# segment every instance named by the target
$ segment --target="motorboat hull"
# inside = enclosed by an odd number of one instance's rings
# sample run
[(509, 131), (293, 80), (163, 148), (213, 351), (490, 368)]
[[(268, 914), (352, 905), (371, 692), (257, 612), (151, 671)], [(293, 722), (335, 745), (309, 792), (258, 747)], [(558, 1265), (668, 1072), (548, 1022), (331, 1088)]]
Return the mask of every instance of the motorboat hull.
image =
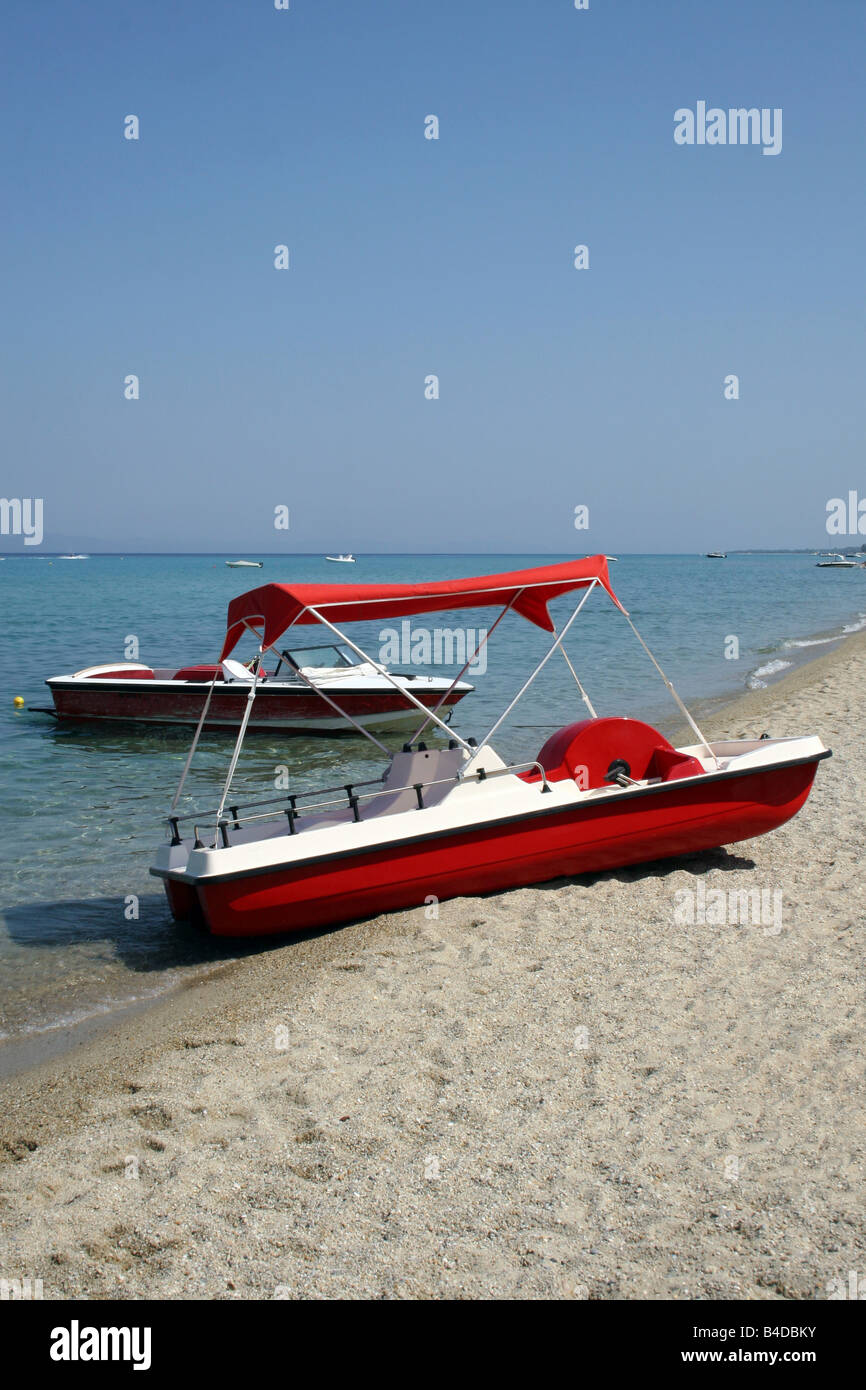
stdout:
[(689, 854), (749, 839), (778, 828), (798, 812), (808, 797), (822, 752), (810, 757), (737, 772), (723, 772), (645, 787), (477, 824), (380, 844), (376, 848), (344, 851), (240, 873), (202, 877), (153, 869), (163, 880), (174, 917), (199, 919), (215, 937), (261, 936), (330, 925), (457, 896), (501, 891), (561, 877), (592, 873)]
[[(69, 677), (48, 680), (58, 720), (97, 723), (136, 723), (197, 726), (210, 687), (209, 683), (125, 679), (99, 681)], [(273, 688), (264, 683), (259, 686), (248, 728), (283, 733), (353, 733), (352, 726), (309, 687)], [(364, 726), (385, 729), (418, 725), (419, 714), (394, 687), (382, 690), (332, 690), (341, 709)], [(219, 683), (214, 689), (205, 725), (208, 730), (238, 730), (247, 702), (247, 686)], [(428, 708), (434, 708), (442, 697), (442, 689), (412, 685), (413, 694)], [(443, 701), (443, 709), (450, 709), (467, 693), (465, 688), (455, 691)]]

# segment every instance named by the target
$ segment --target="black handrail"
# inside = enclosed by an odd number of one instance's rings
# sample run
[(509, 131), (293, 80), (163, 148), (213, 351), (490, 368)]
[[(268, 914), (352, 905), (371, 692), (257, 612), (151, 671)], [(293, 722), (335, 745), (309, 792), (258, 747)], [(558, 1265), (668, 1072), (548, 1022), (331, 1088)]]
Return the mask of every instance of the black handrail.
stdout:
[[(325, 795), (332, 792), (345, 791), (345, 783), (338, 786), (322, 788), (316, 788), (308, 791), (292, 793), (288, 795), (235, 805), (229, 807), (233, 820), (237, 820), (236, 811), (245, 810), (261, 806), (280, 805), (288, 799), (293, 805), (298, 798)], [(214, 813), (213, 811), (194, 811), (183, 815), (166, 818), (170, 823), (200, 819)], [(377, 785), (383, 781), (384, 776), (353, 784), (360, 787)]]
[[(381, 778), (358, 784), (345, 784), (341, 787), (322, 789), (323, 792), (341, 790), (347, 794), (349, 805), (356, 823), (361, 821), (360, 800), (373, 800), (386, 795), (398, 795), (402, 792), (414, 790), (417, 798), (417, 809), (425, 809), (423, 795), (424, 789), (469, 780), (482, 781), (511, 773), (536, 769), (541, 777), (541, 794), (552, 791), (544, 769), (537, 759), (488, 771), (482, 768), (468, 774), (461, 772), (451, 777), (410, 784), (396, 788), (386, 787), (380, 791), (357, 794), (354, 787), (375, 785)], [(250, 808), (280, 804), (287, 799), (291, 805), (281, 812), (269, 812), (262, 815), (238, 815), (247, 806), (234, 806), (230, 808), (232, 816), (232, 829), (239, 829), (253, 821), (274, 819), (279, 815), (285, 815), (288, 819), (290, 835), (296, 833), (295, 821), (301, 817), (295, 806), (296, 797), (315, 795), (317, 792), (293, 793), (286, 798), (275, 798), (248, 804)], [(340, 800), (315, 803), (303, 809), (305, 815), (346, 804)], [(227, 833), (229, 822), (222, 818), (216, 825), (224, 846), (229, 847)], [(169, 817), (173, 833), (177, 834), (176, 821), (191, 817)], [(195, 825), (196, 848), (205, 848), (198, 835), (198, 825)], [(200, 819), (202, 813), (191, 813)], [(179, 838), (171, 843), (181, 843)]]

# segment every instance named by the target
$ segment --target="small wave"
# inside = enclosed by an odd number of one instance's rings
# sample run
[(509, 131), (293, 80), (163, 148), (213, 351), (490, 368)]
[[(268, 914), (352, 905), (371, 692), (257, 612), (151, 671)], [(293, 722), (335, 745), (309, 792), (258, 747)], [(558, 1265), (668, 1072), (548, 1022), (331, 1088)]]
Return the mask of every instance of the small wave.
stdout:
[(789, 639), (782, 644), (784, 649), (799, 649), (839, 642), (843, 636), (853, 634), (866, 628), (866, 614), (860, 613), (856, 619), (842, 626), (838, 633), (820, 637), (796, 639)]
[(0, 1031), (0, 1043), (19, 1039), (24, 1037), (49, 1033), (61, 1029), (72, 1028), (90, 1019), (106, 1016), (133, 1006), (139, 1003), (156, 999), (169, 992), (178, 982), (174, 972), (169, 972), (164, 978), (161, 984), (153, 989), (93, 1004), (58, 1017), (52, 1021), (29, 1024), (10, 1031)]
[(792, 662), (779, 659), (775, 659), (756, 669), (749, 677), (747, 683), (748, 687), (752, 689), (766, 688), (767, 682), (762, 677), (775, 675), (792, 665)]
[(787, 649), (796, 649), (809, 647), (831, 643), (839, 640), (838, 636), (810, 639), (792, 639), (784, 642), (783, 646)]

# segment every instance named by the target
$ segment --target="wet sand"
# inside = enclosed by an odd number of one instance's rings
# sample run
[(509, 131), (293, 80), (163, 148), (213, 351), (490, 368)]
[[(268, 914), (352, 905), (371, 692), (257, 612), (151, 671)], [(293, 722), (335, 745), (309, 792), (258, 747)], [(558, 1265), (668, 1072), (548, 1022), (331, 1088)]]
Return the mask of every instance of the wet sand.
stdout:
[[(0, 1122), (0, 1276), (42, 1279), (46, 1298), (825, 1298), (829, 1281), (866, 1270), (862, 845), (866, 828), (866, 636), (858, 635), (782, 680), (712, 714), (713, 736), (816, 732), (833, 748), (804, 810), (779, 832), (723, 851), (440, 906), (436, 919), (419, 909), (292, 941), (221, 968), (204, 981), (3, 1083)], [(762, 889), (772, 910), (758, 923), (682, 923), (684, 895)]]

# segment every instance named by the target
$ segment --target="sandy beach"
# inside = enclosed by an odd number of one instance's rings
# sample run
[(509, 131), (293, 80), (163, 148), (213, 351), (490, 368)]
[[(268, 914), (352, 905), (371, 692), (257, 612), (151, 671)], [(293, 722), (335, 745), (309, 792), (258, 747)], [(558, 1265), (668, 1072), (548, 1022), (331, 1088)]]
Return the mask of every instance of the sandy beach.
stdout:
[[(42, 1279), (45, 1298), (823, 1299), (832, 1280), (866, 1273), (862, 848), (866, 783), (866, 636), (857, 635), (768, 690), (753, 692), (713, 715), (712, 736), (817, 732), (833, 750), (801, 815), (772, 835), (710, 854), (498, 895), (443, 903), (436, 918), (420, 908), (269, 948), (2, 1085), (0, 1125), (0, 1276)], [(708, 892), (757, 889), (773, 909), (757, 923), (700, 920)]]

